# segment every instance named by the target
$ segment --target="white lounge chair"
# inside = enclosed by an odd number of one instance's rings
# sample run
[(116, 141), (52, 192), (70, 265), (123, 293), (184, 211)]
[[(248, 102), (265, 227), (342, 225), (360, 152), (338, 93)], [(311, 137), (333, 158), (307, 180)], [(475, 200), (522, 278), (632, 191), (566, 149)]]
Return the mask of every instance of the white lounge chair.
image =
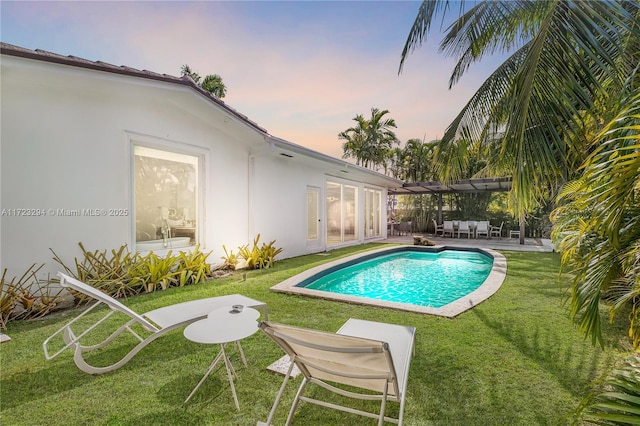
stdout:
[(488, 239), (490, 235), (489, 225), (489, 221), (478, 221), (476, 227), (475, 233), (475, 237), (477, 238), (481, 235), (485, 235)]
[[(294, 365), (298, 367), (304, 378), (294, 399), (286, 422), (289, 426), (299, 401), (310, 403), (372, 418), (378, 419), (378, 425), (382, 425), (386, 421), (402, 425), (410, 360), (414, 347), (416, 328), (355, 319), (349, 319), (336, 334), (332, 333), (267, 322), (260, 323), (260, 328), (284, 350), (292, 361), (266, 423), (258, 422), (258, 425), (271, 425), (272, 421)], [(303, 392), (309, 383), (315, 384), (325, 389), (346, 397), (380, 401), (380, 413), (374, 413), (304, 396)], [(399, 402), (399, 412), (397, 420), (385, 415), (387, 401)], [(333, 384), (347, 385), (355, 389), (350, 392)]]
[[(236, 305), (243, 305), (262, 309), (265, 319), (268, 319), (266, 304), (239, 294), (215, 297), (185, 302), (164, 307), (141, 314), (135, 312), (117, 300), (87, 284), (59, 272), (60, 282), (62, 286), (82, 293), (96, 300), (90, 307), (53, 334), (42, 343), (46, 360), (51, 360), (68, 348), (74, 348), (74, 360), (79, 369), (90, 374), (101, 374), (120, 368), (149, 343), (175, 329), (207, 317), (210, 312), (217, 308)], [(120, 360), (108, 366), (102, 367), (95, 367), (87, 363), (82, 354), (105, 347), (126, 330), (135, 336), (140, 342)], [(97, 344), (86, 346), (82, 345), (80, 341), (108, 318), (116, 312), (127, 316), (131, 319), (120, 327), (104, 340)], [(111, 309), (105, 316), (79, 333), (71, 328), (73, 324), (100, 304), (105, 304)], [(61, 333), (64, 340), (65, 345), (54, 353), (50, 354), (49, 346), (52, 340)], [(141, 326), (146, 332), (152, 333), (147, 337), (143, 338), (131, 328), (137, 325)]]

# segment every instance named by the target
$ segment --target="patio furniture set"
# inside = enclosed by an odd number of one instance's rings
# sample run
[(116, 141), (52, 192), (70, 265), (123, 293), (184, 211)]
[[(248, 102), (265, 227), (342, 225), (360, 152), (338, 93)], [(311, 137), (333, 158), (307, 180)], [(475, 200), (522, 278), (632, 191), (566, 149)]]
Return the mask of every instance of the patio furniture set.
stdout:
[[(459, 239), (463, 233), (468, 238), (477, 238), (481, 236), (488, 238), (496, 237), (500, 238), (502, 235), (503, 222), (498, 226), (492, 226), (489, 221), (457, 221), (459, 220), (449, 221), (445, 220), (442, 224), (438, 224), (433, 218), (432, 220), (435, 235), (445, 237), (449, 234), (452, 238), (456, 236), (456, 234)], [(519, 231), (511, 231), (510, 237), (513, 237), (515, 232), (519, 235)]]
[(410, 234), (412, 231), (412, 221), (405, 221), (397, 222), (387, 222), (387, 235), (396, 235), (401, 236)]
[[(286, 424), (290, 423), (300, 401), (376, 419), (380, 426), (386, 421), (402, 425), (409, 368), (415, 345), (415, 328), (411, 327), (351, 318), (335, 333), (269, 322), (266, 303), (238, 294), (214, 297), (175, 304), (139, 314), (103, 292), (63, 273), (59, 273), (61, 286), (81, 293), (95, 300), (94, 304), (62, 327), (43, 342), (45, 358), (51, 360), (67, 349), (74, 350), (74, 362), (80, 370), (90, 374), (100, 374), (119, 369), (148, 344), (170, 331), (185, 326), (184, 337), (198, 343), (219, 345), (221, 349), (202, 378), (185, 400), (186, 404), (220, 361), (224, 362), (236, 408), (240, 410), (234, 384), (238, 376), (225, 351), (225, 346), (231, 342), (237, 346), (243, 365), (248, 365), (239, 341), (252, 335), (260, 329), (286, 353), (292, 361), (265, 424), (259, 421), (257, 425), (270, 425), (293, 370), (296, 366), (304, 377), (291, 406)], [(105, 347), (125, 331), (134, 335), (140, 342), (120, 360), (107, 367), (93, 367), (84, 358), (84, 354)], [(304, 391), (310, 383), (346, 397), (380, 401), (380, 412), (374, 413), (305, 396)], [(80, 342), (115, 312), (130, 318), (101, 343), (87, 346)], [(102, 303), (111, 309), (104, 317), (80, 331), (71, 329), (78, 326), (77, 321)], [(398, 418), (392, 418), (385, 414), (387, 401), (399, 402)], [(56, 338), (64, 341), (62, 348), (51, 354), (49, 347)], [(144, 339), (133, 330), (133, 326), (140, 326), (151, 334)], [(348, 385), (362, 392), (349, 391), (337, 386)]]

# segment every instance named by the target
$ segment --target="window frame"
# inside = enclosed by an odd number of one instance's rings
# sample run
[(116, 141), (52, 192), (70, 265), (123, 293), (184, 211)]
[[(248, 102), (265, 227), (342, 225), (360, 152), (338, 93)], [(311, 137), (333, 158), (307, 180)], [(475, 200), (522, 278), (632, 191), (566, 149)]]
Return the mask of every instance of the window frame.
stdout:
[(205, 148), (171, 140), (126, 131), (128, 140), (129, 170), (130, 209), (131, 215), (130, 222), (130, 246), (136, 252), (143, 252), (147, 250), (138, 250), (136, 232), (136, 196), (135, 187), (136, 183), (135, 158), (135, 152), (136, 146), (183, 155), (197, 158), (197, 171), (196, 210), (193, 214), (195, 218), (195, 243), (188, 246), (153, 250), (157, 254), (165, 254), (171, 250), (192, 251), (197, 245), (206, 250), (206, 242), (204, 229), (205, 221), (206, 190), (209, 160), (209, 151)]

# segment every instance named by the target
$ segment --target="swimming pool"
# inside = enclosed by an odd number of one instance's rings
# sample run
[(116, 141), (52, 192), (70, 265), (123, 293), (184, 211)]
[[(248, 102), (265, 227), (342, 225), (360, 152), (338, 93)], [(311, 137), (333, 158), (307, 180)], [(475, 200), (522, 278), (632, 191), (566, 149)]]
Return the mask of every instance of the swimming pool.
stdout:
[(348, 302), (373, 305), (450, 317), (456, 316), (481, 302), (496, 292), (504, 280), (506, 269), (506, 260), (500, 253), (487, 249), (473, 249), (449, 247), (394, 246), (348, 257), (313, 268), (272, 287), (273, 291), (298, 294)]

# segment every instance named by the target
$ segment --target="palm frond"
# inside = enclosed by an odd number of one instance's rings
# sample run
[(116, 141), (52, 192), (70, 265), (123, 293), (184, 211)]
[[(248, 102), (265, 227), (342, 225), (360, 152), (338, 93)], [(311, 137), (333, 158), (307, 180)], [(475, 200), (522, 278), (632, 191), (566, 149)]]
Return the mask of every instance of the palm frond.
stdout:
[(459, 81), (472, 63), (480, 61), (484, 57), (498, 52), (503, 53), (518, 50), (529, 42), (535, 33), (538, 25), (537, 15), (547, 6), (548, 2), (532, 1), (523, 1), (495, 2), (480, 2), (459, 18), (450, 28), (440, 45), (440, 49), (445, 55), (459, 58), (449, 81), (449, 88)]
[[(399, 75), (402, 71), (404, 62), (409, 54), (422, 44), (426, 39), (431, 27), (432, 20), (436, 14), (442, 12), (443, 18), (448, 10), (451, 2), (448, 0), (423, 0), (418, 10), (416, 18), (411, 28), (401, 54), (401, 58), (398, 73)], [(461, 11), (464, 5), (464, 0), (460, 2)]]
[(576, 414), (576, 421), (586, 421), (601, 425), (640, 425), (640, 358), (637, 354), (626, 357), (622, 365), (611, 372), (602, 382), (599, 390), (595, 390), (583, 401)]

